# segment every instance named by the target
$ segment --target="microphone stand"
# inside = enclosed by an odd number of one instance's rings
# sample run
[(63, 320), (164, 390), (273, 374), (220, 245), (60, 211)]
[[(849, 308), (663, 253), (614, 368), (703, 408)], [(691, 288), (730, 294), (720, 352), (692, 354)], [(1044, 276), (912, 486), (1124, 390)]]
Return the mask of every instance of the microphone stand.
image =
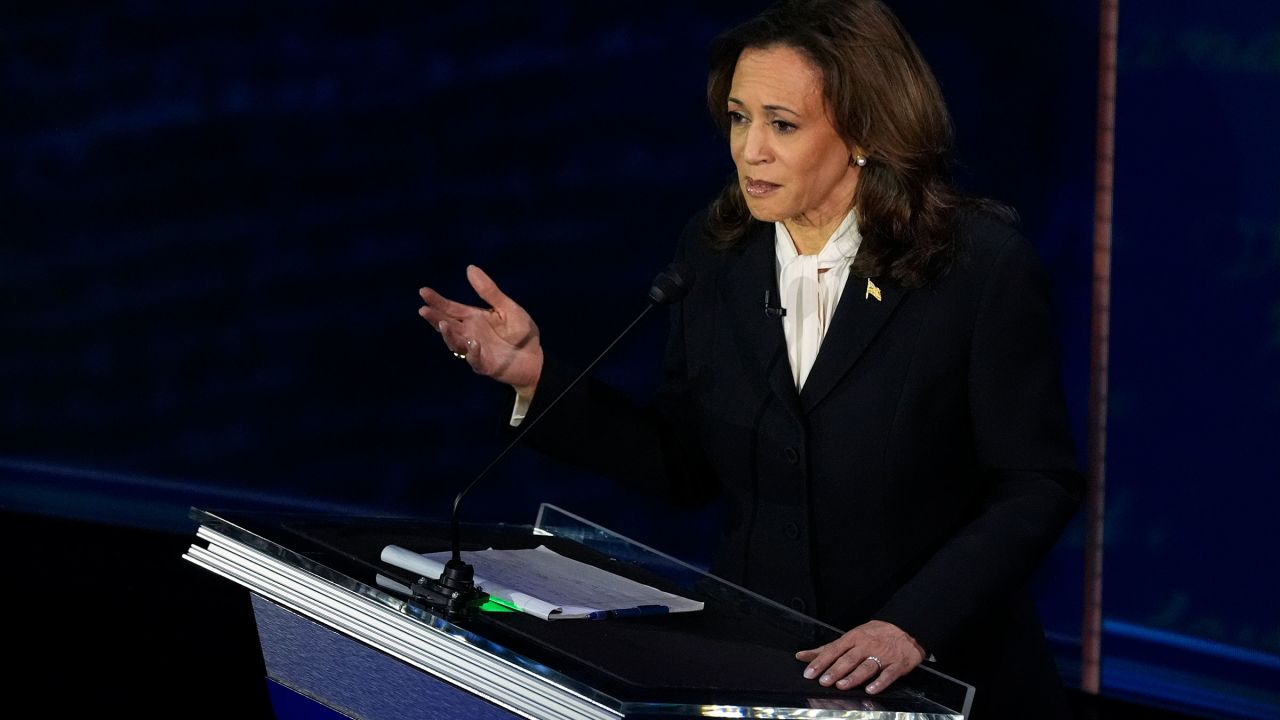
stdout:
[(618, 342), (656, 306), (673, 304), (683, 298), (693, 283), (693, 270), (682, 264), (674, 263), (656, 277), (649, 291), (649, 303), (614, 339), (611, 343), (569, 383), (555, 397), (540, 414), (525, 423), (514, 439), (468, 484), (455, 496), (451, 518), (451, 558), (445, 565), (440, 577), (436, 579), (421, 577), (411, 585), (412, 596), (409, 602), (450, 618), (458, 616), (473, 616), (490, 597), (474, 583), (474, 567), (462, 560), (459, 510), (463, 497), (524, 438), (528, 432), (599, 363)]

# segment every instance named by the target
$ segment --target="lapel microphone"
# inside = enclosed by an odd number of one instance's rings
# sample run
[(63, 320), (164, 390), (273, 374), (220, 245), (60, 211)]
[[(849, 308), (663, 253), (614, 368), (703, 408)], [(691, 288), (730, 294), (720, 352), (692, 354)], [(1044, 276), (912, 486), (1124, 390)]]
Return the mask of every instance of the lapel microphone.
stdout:
[(764, 294), (764, 311), (766, 316), (780, 318), (786, 316), (787, 310), (780, 305), (772, 300), (771, 291), (766, 290)]
[(586, 368), (581, 371), (536, 417), (527, 418), (516, 436), (454, 499), (451, 521), (451, 557), (438, 579), (421, 578), (411, 586), (412, 603), (416, 601), (448, 617), (472, 615), (489, 596), (474, 584), (474, 567), (461, 559), (460, 505), (465, 495), (544, 417), (549, 414), (553, 407), (588, 374), (609, 351), (654, 307), (673, 305), (685, 297), (694, 283), (695, 275), (691, 267), (679, 262), (670, 265), (656, 276), (648, 292), (649, 302), (644, 308)]

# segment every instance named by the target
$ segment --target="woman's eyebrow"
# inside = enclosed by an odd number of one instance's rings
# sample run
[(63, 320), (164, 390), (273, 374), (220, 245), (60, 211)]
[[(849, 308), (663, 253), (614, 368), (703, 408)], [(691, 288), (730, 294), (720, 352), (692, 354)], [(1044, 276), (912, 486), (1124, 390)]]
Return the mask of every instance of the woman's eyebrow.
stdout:
[[(766, 110), (773, 111), (781, 111), (786, 112), (798, 118), (802, 118), (801, 114), (783, 105), (770, 104), (762, 107)], [(727, 98), (730, 103), (741, 105), (746, 105), (740, 100), (731, 96)]]

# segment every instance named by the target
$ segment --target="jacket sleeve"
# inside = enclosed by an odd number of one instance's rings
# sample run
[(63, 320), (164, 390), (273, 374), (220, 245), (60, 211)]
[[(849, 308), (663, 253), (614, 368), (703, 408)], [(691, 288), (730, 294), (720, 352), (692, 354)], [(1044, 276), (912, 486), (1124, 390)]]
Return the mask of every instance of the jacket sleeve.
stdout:
[(1047, 278), (1030, 243), (1009, 229), (981, 292), (970, 343), (968, 391), (974, 447), (982, 490), (974, 511), (874, 616), (901, 627), (931, 652), (943, 654), (959, 630), (1024, 583), (1053, 544), (1077, 508), (1082, 485), (1068, 423), (1061, 383), (1057, 344), (1053, 334)]

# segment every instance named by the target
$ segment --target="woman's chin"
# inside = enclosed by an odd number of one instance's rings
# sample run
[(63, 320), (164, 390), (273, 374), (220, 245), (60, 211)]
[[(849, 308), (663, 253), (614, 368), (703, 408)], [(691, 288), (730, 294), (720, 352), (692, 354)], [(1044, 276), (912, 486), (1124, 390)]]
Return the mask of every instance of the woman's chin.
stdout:
[(746, 201), (746, 205), (749, 212), (754, 219), (763, 222), (776, 222), (782, 220), (785, 216), (775, 208), (771, 207), (772, 203), (752, 199), (751, 197), (747, 196)]

